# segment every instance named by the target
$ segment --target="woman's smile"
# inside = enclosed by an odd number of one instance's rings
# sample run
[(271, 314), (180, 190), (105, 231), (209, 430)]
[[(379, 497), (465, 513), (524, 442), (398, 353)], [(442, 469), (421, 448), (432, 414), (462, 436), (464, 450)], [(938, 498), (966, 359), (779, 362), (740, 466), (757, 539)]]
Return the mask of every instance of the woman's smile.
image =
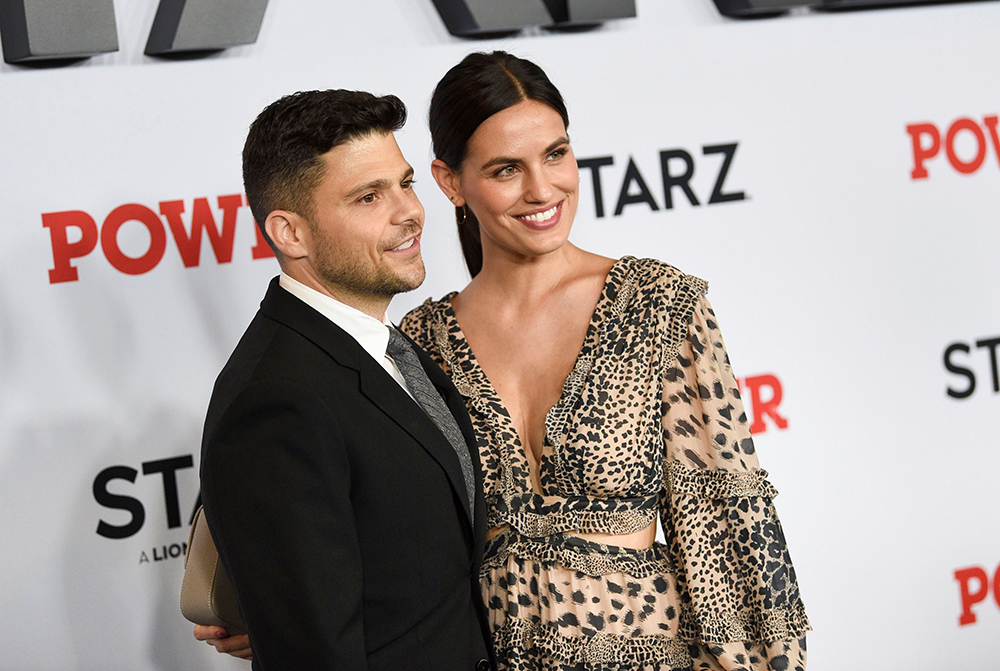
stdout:
[(527, 213), (511, 216), (529, 228), (536, 230), (546, 230), (557, 225), (561, 217), (562, 207), (564, 200), (543, 209), (537, 209)]

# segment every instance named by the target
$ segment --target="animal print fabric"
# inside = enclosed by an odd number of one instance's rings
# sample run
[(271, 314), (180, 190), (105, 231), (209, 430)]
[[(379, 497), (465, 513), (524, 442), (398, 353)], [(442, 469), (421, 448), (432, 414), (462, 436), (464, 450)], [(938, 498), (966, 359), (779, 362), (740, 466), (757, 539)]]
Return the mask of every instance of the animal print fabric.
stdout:
[[(488, 541), (480, 578), (502, 671), (804, 671), (808, 622), (773, 501), (777, 493), (759, 465), (738, 389), (711, 306), (706, 299), (707, 283), (656, 260), (625, 257), (612, 267), (574, 367), (565, 382), (561, 398), (548, 413), (540, 468), (541, 491), (533, 491), (525, 453), (510, 417), (465, 340), (450, 304), (452, 293), (440, 301), (429, 300), (406, 316), (400, 326), (445, 369), (465, 399), (477, 433), (490, 527), (504, 530)], [(573, 533), (626, 534), (645, 529), (659, 517), (666, 542), (641, 550), (592, 542)]]

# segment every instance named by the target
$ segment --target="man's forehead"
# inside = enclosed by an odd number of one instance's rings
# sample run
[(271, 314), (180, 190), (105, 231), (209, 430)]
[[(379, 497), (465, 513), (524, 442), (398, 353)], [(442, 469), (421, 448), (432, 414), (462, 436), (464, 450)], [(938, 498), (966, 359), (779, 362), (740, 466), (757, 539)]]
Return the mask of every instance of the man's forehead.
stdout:
[(333, 148), (323, 155), (328, 168), (328, 176), (333, 177), (343, 188), (350, 190), (352, 186), (383, 178), (397, 179), (411, 168), (399, 149), (393, 133), (380, 134), (376, 132), (355, 138)]
[(393, 133), (387, 133), (372, 132), (351, 139), (329, 150), (325, 155), (328, 162), (351, 162), (364, 163), (399, 160), (404, 160)]

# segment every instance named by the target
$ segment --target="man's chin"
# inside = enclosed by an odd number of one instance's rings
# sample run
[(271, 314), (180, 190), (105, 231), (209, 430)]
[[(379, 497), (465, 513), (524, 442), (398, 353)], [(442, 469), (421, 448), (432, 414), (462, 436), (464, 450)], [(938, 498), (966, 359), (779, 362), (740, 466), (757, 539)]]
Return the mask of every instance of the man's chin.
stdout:
[(377, 291), (384, 295), (391, 296), (412, 291), (416, 289), (423, 284), (426, 274), (421, 263), (419, 272), (403, 273), (396, 274), (391, 277), (384, 277), (378, 284)]
[(352, 269), (323, 268), (318, 273), (329, 287), (338, 287), (356, 295), (382, 296), (390, 298), (394, 295), (411, 291), (417, 288), (423, 283), (426, 274), (422, 261), (418, 258), (415, 262), (399, 269), (383, 266), (376, 272), (365, 273)]
[(394, 293), (406, 293), (414, 290), (421, 286), (425, 279), (425, 274), (421, 273), (420, 277), (405, 281), (401, 281), (396, 292)]
[(421, 259), (417, 259), (417, 265), (409, 272), (405, 272), (398, 275), (400, 289), (397, 293), (405, 293), (414, 290), (423, 284), (426, 276), (425, 268)]

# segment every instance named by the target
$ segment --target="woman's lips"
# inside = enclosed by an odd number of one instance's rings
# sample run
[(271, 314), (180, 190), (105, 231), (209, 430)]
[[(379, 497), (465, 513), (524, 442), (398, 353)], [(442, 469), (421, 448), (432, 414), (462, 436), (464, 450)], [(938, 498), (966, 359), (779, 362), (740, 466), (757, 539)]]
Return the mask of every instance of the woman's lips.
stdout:
[(514, 215), (514, 218), (528, 227), (537, 230), (542, 230), (550, 228), (558, 223), (561, 217), (561, 212), (563, 201), (561, 201), (552, 206), (526, 214), (518, 215)]

